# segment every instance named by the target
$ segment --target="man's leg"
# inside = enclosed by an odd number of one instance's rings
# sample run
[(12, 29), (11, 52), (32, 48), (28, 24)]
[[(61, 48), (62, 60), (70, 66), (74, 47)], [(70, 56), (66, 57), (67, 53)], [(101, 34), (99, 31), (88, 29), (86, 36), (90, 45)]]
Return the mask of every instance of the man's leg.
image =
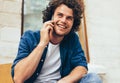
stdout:
[(93, 73), (89, 73), (87, 74), (81, 79), (79, 83), (102, 83), (102, 80), (101, 79), (97, 74)]

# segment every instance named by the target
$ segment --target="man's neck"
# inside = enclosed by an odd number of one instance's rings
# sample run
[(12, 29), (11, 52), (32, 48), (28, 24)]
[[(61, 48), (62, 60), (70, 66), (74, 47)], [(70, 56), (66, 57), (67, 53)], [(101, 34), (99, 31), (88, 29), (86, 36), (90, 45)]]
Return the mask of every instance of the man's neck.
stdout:
[(64, 36), (59, 36), (52, 34), (50, 37), (50, 42), (53, 44), (58, 44), (63, 40)]

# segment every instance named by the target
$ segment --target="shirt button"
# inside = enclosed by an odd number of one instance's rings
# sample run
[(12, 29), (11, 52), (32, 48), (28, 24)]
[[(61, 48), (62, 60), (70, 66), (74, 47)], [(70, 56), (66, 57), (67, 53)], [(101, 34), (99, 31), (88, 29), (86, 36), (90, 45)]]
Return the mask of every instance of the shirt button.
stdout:
[(43, 59), (41, 59), (41, 62), (43, 62)]

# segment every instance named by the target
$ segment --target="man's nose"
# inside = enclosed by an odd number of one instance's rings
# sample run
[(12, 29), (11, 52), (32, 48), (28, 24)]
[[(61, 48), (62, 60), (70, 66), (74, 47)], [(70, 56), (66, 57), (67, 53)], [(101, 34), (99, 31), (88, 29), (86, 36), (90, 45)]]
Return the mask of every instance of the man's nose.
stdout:
[(60, 20), (65, 23), (66, 23), (66, 17), (64, 17)]

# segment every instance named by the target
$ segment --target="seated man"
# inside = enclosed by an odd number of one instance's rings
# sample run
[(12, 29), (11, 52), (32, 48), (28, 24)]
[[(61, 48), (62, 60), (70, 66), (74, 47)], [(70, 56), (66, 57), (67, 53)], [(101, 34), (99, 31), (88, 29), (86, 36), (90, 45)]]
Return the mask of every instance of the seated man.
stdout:
[(87, 62), (83, 51), (80, 44), (79, 39), (75, 32), (76, 31), (78, 30), (81, 22), (81, 15), (83, 11), (83, 7), (75, 0), (51, 0), (47, 8), (43, 12), (43, 23), (44, 23), (41, 30), (33, 32), (34, 31), (26, 31), (21, 38), (20, 42), (17, 56), (12, 66), (12, 73), (13, 79), (15, 83), (102, 83), (100, 78), (95, 74), (87, 74)]

